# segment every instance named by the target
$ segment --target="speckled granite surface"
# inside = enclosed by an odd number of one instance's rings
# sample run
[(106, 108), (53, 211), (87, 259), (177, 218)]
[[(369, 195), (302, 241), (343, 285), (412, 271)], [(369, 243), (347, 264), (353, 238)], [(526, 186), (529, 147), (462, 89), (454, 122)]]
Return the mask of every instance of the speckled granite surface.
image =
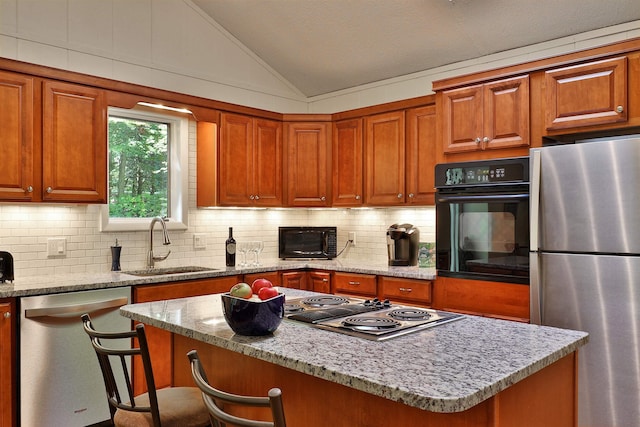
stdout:
[(204, 266), (213, 270), (194, 273), (185, 273), (146, 277), (135, 276), (121, 272), (90, 273), (20, 277), (18, 273), (14, 282), (0, 283), (0, 298), (16, 297), (38, 295), (113, 287), (139, 285), (184, 280), (221, 277), (225, 276), (282, 270), (314, 269), (380, 275), (430, 280), (436, 279), (436, 269), (422, 269), (415, 267), (389, 267), (385, 265), (365, 265), (361, 263), (344, 262), (336, 260), (296, 261), (283, 261), (275, 260), (271, 262), (266, 261), (262, 267), (240, 268), (229, 268), (222, 266)]
[[(133, 319), (217, 346), (416, 407), (435, 412), (455, 412), (468, 409), (576, 350), (588, 341), (587, 333), (471, 316), (460, 320), (383, 342), (370, 341), (332, 332), (285, 320), (274, 334), (266, 337), (245, 337), (234, 334), (224, 320), (219, 295), (206, 296), (130, 305), (121, 308), (122, 314)], [(304, 291), (282, 289), (288, 297), (293, 297), (311, 294)]]

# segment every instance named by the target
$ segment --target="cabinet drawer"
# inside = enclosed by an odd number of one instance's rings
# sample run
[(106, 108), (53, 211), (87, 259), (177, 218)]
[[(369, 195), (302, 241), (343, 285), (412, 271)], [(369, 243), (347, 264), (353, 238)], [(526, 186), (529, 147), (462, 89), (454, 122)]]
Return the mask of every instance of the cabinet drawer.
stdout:
[(344, 293), (375, 297), (377, 295), (376, 276), (374, 275), (354, 274), (334, 273), (335, 291), (337, 293)]
[(430, 305), (432, 300), (432, 282), (425, 280), (415, 280), (386, 277), (379, 277), (382, 297), (391, 301), (400, 300), (422, 304)]

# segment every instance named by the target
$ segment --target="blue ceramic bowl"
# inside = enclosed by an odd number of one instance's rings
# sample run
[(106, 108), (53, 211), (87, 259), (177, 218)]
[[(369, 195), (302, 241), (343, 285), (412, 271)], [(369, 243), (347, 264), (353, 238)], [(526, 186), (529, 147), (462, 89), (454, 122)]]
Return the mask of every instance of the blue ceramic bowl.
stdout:
[(237, 334), (241, 335), (256, 336), (268, 335), (276, 330), (282, 321), (284, 314), (284, 307), (285, 295), (281, 293), (274, 297), (263, 301), (256, 301), (235, 297), (226, 293), (221, 295), (225, 320), (233, 331)]

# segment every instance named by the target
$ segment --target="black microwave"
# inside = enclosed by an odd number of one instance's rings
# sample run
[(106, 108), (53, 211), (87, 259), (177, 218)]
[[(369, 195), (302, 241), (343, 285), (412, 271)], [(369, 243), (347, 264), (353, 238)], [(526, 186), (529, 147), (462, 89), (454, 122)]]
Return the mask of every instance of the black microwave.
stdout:
[(337, 251), (337, 227), (279, 227), (279, 258), (284, 259), (290, 258), (317, 259), (331, 259), (336, 257)]

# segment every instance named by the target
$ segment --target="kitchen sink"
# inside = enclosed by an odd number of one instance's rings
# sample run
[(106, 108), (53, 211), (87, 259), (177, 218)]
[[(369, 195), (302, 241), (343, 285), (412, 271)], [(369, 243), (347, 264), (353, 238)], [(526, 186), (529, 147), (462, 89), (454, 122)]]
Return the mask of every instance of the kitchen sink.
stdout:
[(127, 271), (123, 271), (123, 273), (136, 276), (154, 276), (174, 274), (180, 274), (201, 272), (214, 271), (219, 270), (215, 268), (204, 267), (198, 266), (185, 266), (183, 267), (178, 267), (158, 268), (139, 270)]

